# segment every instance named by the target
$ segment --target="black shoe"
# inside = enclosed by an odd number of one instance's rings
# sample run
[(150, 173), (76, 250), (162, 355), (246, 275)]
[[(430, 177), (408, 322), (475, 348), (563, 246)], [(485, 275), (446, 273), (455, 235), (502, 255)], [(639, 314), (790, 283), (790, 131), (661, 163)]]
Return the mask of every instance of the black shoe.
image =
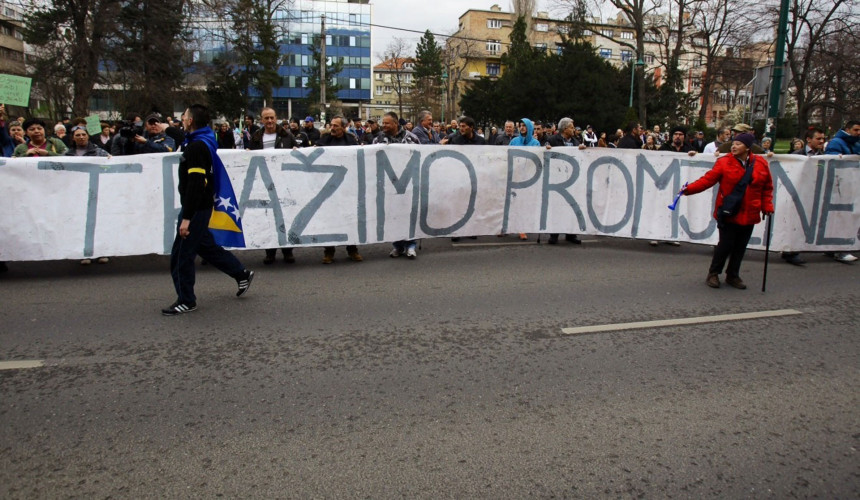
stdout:
[(292, 249), (291, 248), (289, 249), (282, 249), (283, 258), (285, 263), (291, 264), (296, 262)]
[(194, 311), (197, 308), (196, 303), (182, 303), (178, 300), (167, 308), (162, 309), (162, 314), (166, 316), (174, 316)]
[(558, 239), (559, 235), (557, 234), (550, 234), (549, 238), (547, 242), (549, 244), (553, 244), (553, 245), (558, 243)]
[(574, 234), (573, 235), (569, 234), (565, 235), (565, 240), (570, 243), (575, 244), (580, 244), (582, 243), (578, 236)]
[(800, 257), (798, 253), (783, 253), (781, 256), (783, 260), (790, 264), (798, 266), (803, 266), (806, 262)]
[(236, 280), (237, 281), (238, 289), (236, 296), (238, 297), (244, 294), (249, 288), (254, 277), (254, 272), (252, 271), (246, 270), (244, 276)]
[(266, 255), (263, 261), (264, 265), (270, 265), (274, 263), (276, 258), (276, 251), (272, 249), (267, 249), (266, 251)]
[(451, 240), (453, 242), (458, 242), (460, 241), (460, 237), (452, 237)]
[(6, 262), (0, 262), (0, 273), (3, 273), (8, 272), (8, 267)]

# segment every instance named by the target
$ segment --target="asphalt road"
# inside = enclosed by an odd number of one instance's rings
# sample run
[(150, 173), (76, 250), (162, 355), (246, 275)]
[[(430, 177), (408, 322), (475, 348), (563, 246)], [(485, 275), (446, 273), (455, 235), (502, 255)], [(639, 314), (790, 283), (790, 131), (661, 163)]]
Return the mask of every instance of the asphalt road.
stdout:
[[(362, 248), (366, 262), (353, 264), (339, 247), (335, 265), (322, 266), (320, 249), (297, 249), (298, 264), (262, 266), (263, 251), (241, 252), (239, 257), (258, 273), (249, 293), (237, 300), (234, 281), (208, 266), (198, 273), (198, 311), (178, 317), (161, 317), (159, 310), (174, 300), (166, 257), (115, 258), (110, 264), (82, 267), (75, 262), (15, 263), (0, 279), (0, 361), (42, 360), (44, 367), (0, 371), (0, 498), (174, 498), (223, 496), (237, 498), (592, 498), (599, 497), (716, 498), (860, 497), (860, 412), (859, 265), (843, 265), (813, 253), (804, 269), (770, 259), (767, 293), (760, 293), (763, 252), (749, 252), (741, 272), (750, 290), (704, 286), (711, 247), (693, 245), (649, 247), (645, 242), (591, 237), (587, 244), (474, 246), (471, 239), (456, 247), (445, 239), (426, 241), (416, 261), (388, 258), (385, 244)], [(795, 308), (801, 315), (566, 336), (562, 328)], [(477, 243), (515, 243), (515, 238), (481, 237)]]

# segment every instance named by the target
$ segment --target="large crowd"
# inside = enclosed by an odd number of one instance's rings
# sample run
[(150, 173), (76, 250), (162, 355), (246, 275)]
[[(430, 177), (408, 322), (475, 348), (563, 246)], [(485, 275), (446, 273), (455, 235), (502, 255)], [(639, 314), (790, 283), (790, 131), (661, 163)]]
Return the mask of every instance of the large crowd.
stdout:
[[(0, 146), (5, 157), (48, 156), (112, 156), (175, 151), (188, 142), (187, 134), (204, 131), (214, 137), (213, 148), (258, 150), (402, 143), (410, 144), (518, 146), (638, 149), (673, 152), (687, 155), (708, 154), (718, 157), (714, 170), (681, 193), (689, 195), (720, 183), (719, 205), (738, 184), (763, 199), (757, 205), (764, 216), (772, 213), (772, 185), (766, 159), (773, 155), (773, 144), (769, 137), (757, 138), (749, 125), (741, 123), (717, 129), (714, 140), (706, 140), (703, 130), (690, 132), (684, 126), (675, 126), (664, 132), (659, 124), (647, 130), (635, 121), (611, 133), (595, 131), (590, 125), (580, 128), (570, 116), (549, 124), (526, 118), (506, 121), (501, 127), (480, 128), (472, 118), (464, 116), (447, 124), (435, 120), (429, 111), (420, 111), (414, 123), (389, 112), (379, 120), (335, 116), (319, 127), (314, 118), (279, 120), (275, 108), (264, 108), (259, 116), (247, 115), (243, 121), (218, 120), (190, 128), (180, 120), (155, 114), (126, 116), (124, 120), (115, 123), (101, 122), (99, 134), (90, 136), (85, 118), (64, 119), (50, 128), (40, 119), (7, 118), (4, 107), (0, 106)], [(720, 286), (713, 276), (723, 269), (718, 257), (729, 260), (727, 283), (742, 289), (737, 272), (753, 225), (761, 220), (759, 216), (728, 215), (728, 223), (743, 229), (724, 232), (725, 222), (721, 220), (720, 239), (708, 280), (709, 286)], [(803, 137), (792, 139), (790, 153), (808, 156), (824, 154), (860, 154), (860, 122), (851, 120), (829, 140), (820, 128), (810, 127)], [(417, 258), (417, 243), (414, 239), (394, 242), (390, 257), (401, 257)], [(797, 265), (805, 264), (798, 253), (786, 252), (781, 255), (786, 262)], [(355, 245), (345, 248), (349, 259), (358, 262), (364, 260)], [(322, 263), (329, 264), (334, 261), (335, 247), (324, 247)], [(848, 253), (833, 253), (835, 260), (848, 263), (857, 258)], [(263, 263), (275, 263), (278, 249), (267, 249)], [(296, 262), (291, 248), (281, 248), (285, 262)], [(756, 169), (762, 173), (744, 181), (744, 173)], [(566, 241), (578, 243), (577, 235), (566, 235)], [(551, 234), (548, 243), (557, 244), (559, 235)], [(758, 185), (762, 178), (771, 185)], [(100, 257), (98, 262), (108, 262), (108, 257)]]

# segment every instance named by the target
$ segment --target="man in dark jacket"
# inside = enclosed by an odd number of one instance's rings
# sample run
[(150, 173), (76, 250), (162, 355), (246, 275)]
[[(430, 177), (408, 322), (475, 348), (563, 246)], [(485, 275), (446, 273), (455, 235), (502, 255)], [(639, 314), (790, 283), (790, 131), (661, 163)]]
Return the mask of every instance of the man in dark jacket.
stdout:
[[(276, 112), (273, 108), (267, 107), (261, 111), (261, 119), (264, 126), (258, 130), (251, 136), (250, 145), (250, 150), (273, 149), (290, 149), (299, 147), (292, 133), (281, 126), (277, 124), (277, 119)], [(274, 248), (270, 249), (266, 249), (266, 256), (263, 262), (267, 265), (274, 263), (276, 257), (277, 249)], [(295, 259), (292, 248), (281, 248), (285, 263), (294, 263)]]
[(298, 147), (300, 148), (307, 147), (311, 146), (308, 136), (301, 129), (300, 121), (296, 118), (291, 118), (289, 122), (289, 127), (290, 131), (293, 135)]
[[(580, 143), (575, 136), (575, 125), (572, 118), (566, 117), (560, 120), (557, 127), (558, 133), (551, 136), (547, 139), (546, 145), (546, 149), (550, 149), (553, 147), (577, 147), (580, 149), (586, 149), (586, 146)], [(574, 244), (581, 244), (581, 241), (576, 234), (566, 234), (565, 240)], [(559, 235), (558, 233), (550, 233), (548, 244), (557, 244)]]
[(504, 127), (503, 133), (497, 134), (493, 140), (493, 145), (503, 146), (507, 146), (510, 142), (515, 136), (515, 125), (513, 121), (509, 120), (505, 122)]
[(183, 125), (189, 136), (189, 142), (183, 146), (178, 168), (178, 190), (180, 197), (181, 209), (178, 217), (177, 230), (171, 253), (171, 273), (178, 300), (162, 310), (162, 315), (173, 316), (197, 310), (196, 297), (194, 292), (195, 276), (195, 259), (198, 254), (210, 264), (236, 280), (238, 287), (237, 296), (241, 296), (249, 289), (254, 273), (246, 269), (234, 255), (216, 243), (209, 229), (209, 224), (214, 204), (213, 155), (217, 154), (213, 132), (208, 126), (210, 115), (208, 109), (201, 105), (191, 105), (183, 115)]
[(458, 133), (451, 134), (447, 138), (443, 139), (443, 144), (458, 145), (485, 145), (486, 143), (483, 137), (480, 136), (475, 133), (475, 128), (476, 124), (473, 118), (466, 116), (460, 117), (458, 128)]
[(641, 125), (637, 122), (629, 122), (624, 131), (625, 135), (618, 142), (617, 148), (622, 149), (642, 149), (642, 142), (640, 138), (642, 131)]
[(375, 119), (368, 119), (366, 122), (369, 128), (362, 137), (362, 143), (367, 145), (372, 144), (377, 137), (382, 135), (382, 131), (381, 131), (377, 122)]
[[(825, 133), (819, 128), (815, 127), (811, 127), (806, 131), (805, 138), (806, 143), (804, 147), (789, 154), (800, 155), (810, 157), (824, 154)], [(807, 262), (801, 258), (799, 252), (781, 252), (781, 258), (792, 265), (802, 266)]]
[(421, 144), (439, 144), (440, 138), (433, 127), (433, 118), (431, 112), (428, 110), (422, 110), (418, 116), (418, 126), (411, 131), (419, 140)]
[[(331, 132), (321, 136), (315, 145), (322, 147), (349, 146), (358, 146), (356, 136), (347, 132), (345, 118), (341, 116), (336, 116), (331, 119)], [(349, 258), (355, 262), (360, 262), (364, 259), (359, 253), (356, 245), (348, 245), (346, 248)], [(335, 252), (335, 246), (325, 246), (324, 251), (323, 264), (332, 264)]]
[[(155, 153), (166, 153), (176, 151), (176, 145), (175, 140), (167, 135), (164, 131), (166, 127), (162, 127), (162, 119), (160, 115), (154, 113), (148, 115), (144, 123), (145, 130), (143, 135), (136, 134), (129, 138), (117, 135), (112, 142), (111, 150), (111, 154), (115, 156)], [(135, 121), (135, 127), (137, 127), (137, 122)]]
[(310, 142), (310, 145), (316, 145), (321, 135), (320, 131), (314, 126), (314, 120), (312, 116), (307, 116), (304, 123), (303, 130), (306, 134)]
[(679, 153), (685, 153), (693, 157), (697, 152), (686, 140), (686, 128), (679, 126), (675, 126), (671, 132), (670, 141), (663, 144), (659, 149), (659, 151), (667, 151)]

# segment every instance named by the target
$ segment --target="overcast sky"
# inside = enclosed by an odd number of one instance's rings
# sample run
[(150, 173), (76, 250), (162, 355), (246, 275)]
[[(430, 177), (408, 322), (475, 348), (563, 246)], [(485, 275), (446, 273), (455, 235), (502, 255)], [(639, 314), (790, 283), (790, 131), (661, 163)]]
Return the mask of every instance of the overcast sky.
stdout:
[[(489, 10), (492, 5), (497, 4), (506, 12), (510, 12), (511, 6), (508, 0), (370, 0), (373, 5), (373, 24), (419, 31), (418, 33), (373, 27), (372, 65), (379, 63), (377, 56), (385, 50), (395, 37), (404, 39), (410, 47), (410, 53), (414, 53), (414, 48), (425, 30), (429, 29), (433, 34), (450, 34), (456, 31), (459, 17), (469, 9)], [(538, 10), (547, 10), (545, 7), (553, 0), (537, 0)]]

